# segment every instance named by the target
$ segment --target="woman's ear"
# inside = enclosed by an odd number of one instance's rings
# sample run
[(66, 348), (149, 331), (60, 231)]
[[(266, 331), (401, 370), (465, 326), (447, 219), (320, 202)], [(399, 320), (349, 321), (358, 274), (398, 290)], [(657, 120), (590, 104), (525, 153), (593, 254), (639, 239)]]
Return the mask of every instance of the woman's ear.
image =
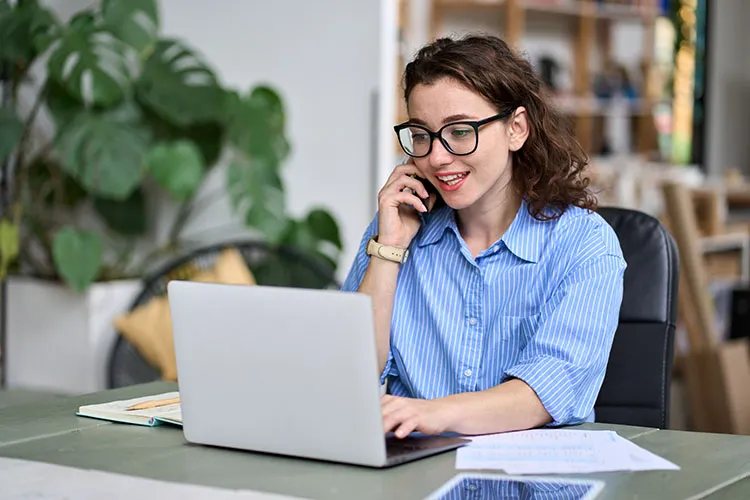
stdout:
[(513, 113), (508, 122), (507, 128), (509, 137), (509, 149), (512, 151), (517, 151), (521, 149), (528, 137), (529, 133), (528, 115), (524, 107), (518, 107)]

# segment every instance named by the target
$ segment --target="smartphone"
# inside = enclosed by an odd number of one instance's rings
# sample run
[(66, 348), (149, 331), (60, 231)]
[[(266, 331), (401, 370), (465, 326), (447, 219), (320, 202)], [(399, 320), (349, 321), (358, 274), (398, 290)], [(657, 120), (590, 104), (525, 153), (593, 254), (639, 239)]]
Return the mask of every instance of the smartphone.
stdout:
[(433, 184), (429, 181), (415, 174), (412, 174), (411, 177), (418, 180), (423, 184), (425, 188), (428, 193), (428, 195), (433, 194), (437, 197), (432, 209), (434, 209), (443, 203), (442, 197), (438, 191)]

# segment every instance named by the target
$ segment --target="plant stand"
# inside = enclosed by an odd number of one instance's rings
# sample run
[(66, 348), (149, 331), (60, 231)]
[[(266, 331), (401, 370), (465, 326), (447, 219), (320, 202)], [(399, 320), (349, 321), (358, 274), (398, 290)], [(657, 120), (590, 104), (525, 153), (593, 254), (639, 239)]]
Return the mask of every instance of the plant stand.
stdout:
[(92, 284), (84, 294), (78, 294), (61, 284), (24, 277), (9, 277), (7, 285), (6, 350), (3, 356), (6, 367), (6, 387), (42, 390), (68, 394), (88, 393), (106, 389), (109, 357), (116, 335), (112, 322), (115, 316), (127, 310), (141, 285), (139, 280), (129, 280)]

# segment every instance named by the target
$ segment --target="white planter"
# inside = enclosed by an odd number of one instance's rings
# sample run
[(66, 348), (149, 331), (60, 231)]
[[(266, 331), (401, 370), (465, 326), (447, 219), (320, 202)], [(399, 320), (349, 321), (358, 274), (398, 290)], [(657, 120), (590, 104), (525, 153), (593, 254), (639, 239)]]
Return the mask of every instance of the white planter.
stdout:
[(8, 280), (7, 295), (6, 352), (4, 356), (8, 387), (46, 390), (67, 394), (80, 394), (106, 389), (108, 360), (116, 335), (112, 325), (114, 316), (127, 310), (142, 284), (137, 280), (95, 283), (84, 293), (78, 294), (63, 285), (29, 278), (12, 277)]

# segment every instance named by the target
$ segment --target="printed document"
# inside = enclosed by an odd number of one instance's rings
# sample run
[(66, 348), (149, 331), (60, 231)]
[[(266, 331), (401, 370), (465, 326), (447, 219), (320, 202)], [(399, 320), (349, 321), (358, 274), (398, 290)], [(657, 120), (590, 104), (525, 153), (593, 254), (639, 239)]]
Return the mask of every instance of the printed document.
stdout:
[(533, 430), (475, 437), (470, 444), (457, 450), (456, 469), (491, 470), (503, 470), (509, 474), (525, 474), (588, 473), (608, 471), (679, 470), (677, 465), (654, 454), (623, 438), (613, 431), (599, 431), (560, 429), (537, 429)]

